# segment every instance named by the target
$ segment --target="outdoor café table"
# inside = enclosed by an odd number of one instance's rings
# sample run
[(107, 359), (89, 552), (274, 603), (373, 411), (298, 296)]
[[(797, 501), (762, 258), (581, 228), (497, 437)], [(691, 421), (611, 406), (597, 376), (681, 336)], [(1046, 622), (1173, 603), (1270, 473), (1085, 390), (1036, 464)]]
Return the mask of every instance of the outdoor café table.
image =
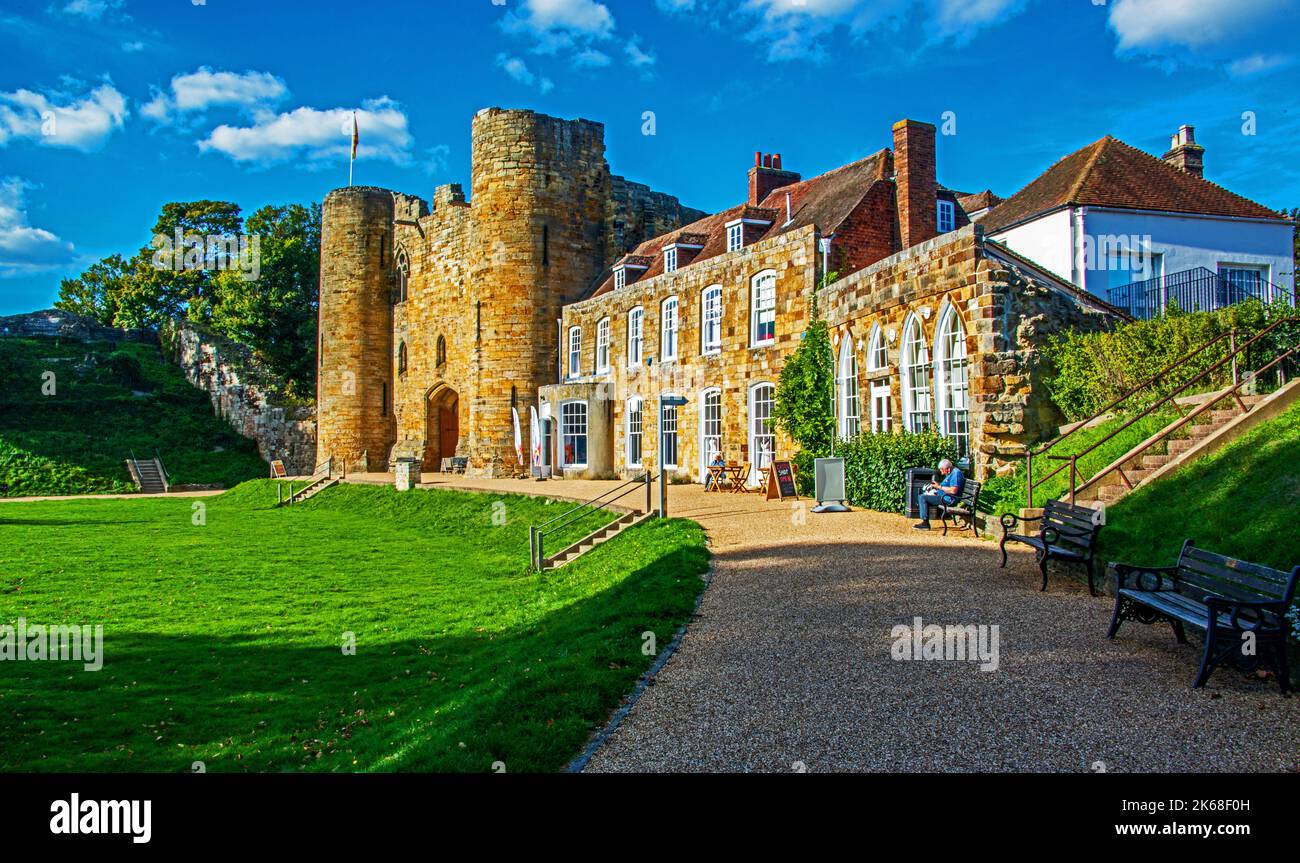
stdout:
[(745, 493), (746, 491), (744, 474), (745, 470), (744, 466), (738, 466), (732, 465), (725, 468), (726, 472), (730, 475), (731, 486), (733, 493)]
[(724, 486), (724, 481), (731, 482), (727, 478), (727, 470), (725, 466), (721, 465), (708, 465), (708, 471), (712, 481), (706, 485), (705, 491), (722, 491)]

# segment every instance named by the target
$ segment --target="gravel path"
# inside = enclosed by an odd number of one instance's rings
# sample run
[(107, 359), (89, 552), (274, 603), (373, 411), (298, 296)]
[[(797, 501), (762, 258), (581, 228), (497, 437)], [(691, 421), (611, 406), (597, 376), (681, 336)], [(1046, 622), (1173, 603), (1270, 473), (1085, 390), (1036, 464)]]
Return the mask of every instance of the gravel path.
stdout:
[[(1038, 572), (1029, 551), (1014, 553), (1006, 571), (998, 569), (996, 543), (911, 530), (907, 519), (870, 512), (815, 515), (790, 501), (766, 502), (758, 495), (705, 495), (697, 485), (670, 488), (670, 514), (697, 519), (709, 532), (717, 572), (679, 649), (585, 769), (595, 771), (1088, 771), (1192, 771), (1296, 771), (1300, 765), (1300, 700), (1280, 697), (1275, 683), (1246, 680), (1232, 669), (1219, 669), (1202, 691), (1189, 688), (1200, 658), (1200, 645), (1178, 646), (1168, 625), (1125, 624), (1114, 643), (1104, 639), (1113, 600), (1089, 597), (1084, 586), (1055, 576), (1047, 593), (1038, 592)], [(999, 626), (999, 667), (988, 673), (969, 661), (898, 661), (891, 658), (892, 628), (920, 616), (926, 623)], [(590, 498), (612, 484), (457, 480), (452, 485)]]

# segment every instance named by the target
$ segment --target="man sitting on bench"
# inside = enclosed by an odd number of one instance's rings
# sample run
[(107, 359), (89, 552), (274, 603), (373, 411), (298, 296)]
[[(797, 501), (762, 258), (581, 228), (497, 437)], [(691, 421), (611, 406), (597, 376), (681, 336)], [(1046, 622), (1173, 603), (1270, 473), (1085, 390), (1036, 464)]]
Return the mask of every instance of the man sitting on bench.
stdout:
[(965, 481), (964, 474), (948, 459), (943, 459), (938, 466), (941, 477), (940, 481), (932, 481), (925, 491), (919, 496), (919, 504), (921, 521), (913, 526), (916, 530), (930, 530), (929, 509), (933, 506), (949, 506), (955, 504), (962, 493)]

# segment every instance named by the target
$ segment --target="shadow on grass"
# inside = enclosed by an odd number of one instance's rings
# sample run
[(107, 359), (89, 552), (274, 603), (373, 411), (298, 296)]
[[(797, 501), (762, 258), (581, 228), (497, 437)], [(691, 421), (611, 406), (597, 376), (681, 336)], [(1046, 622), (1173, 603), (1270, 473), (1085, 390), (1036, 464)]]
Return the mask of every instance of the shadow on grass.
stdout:
[[(344, 633), (284, 630), (275, 636), (254, 632), (222, 637), (204, 636), (200, 620), (185, 635), (117, 631), (105, 620), (104, 666), (92, 674), (69, 662), (6, 662), (0, 665), (0, 681), (9, 697), (0, 702), (0, 735), (6, 742), (0, 762), (5, 771), (176, 772), (202, 760), (209, 771), (488, 771), (499, 761), (511, 772), (554, 771), (566, 764), (624, 697), (654, 657), (642, 655), (643, 633), (653, 632), (662, 647), (691, 613), (709, 557), (703, 546), (687, 546), (665, 554), (604, 591), (548, 614), (529, 625), (496, 633), (485, 630), (383, 642), (359, 633), (354, 656), (341, 650)], [(600, 564), (596, 554), (571, 566)]]

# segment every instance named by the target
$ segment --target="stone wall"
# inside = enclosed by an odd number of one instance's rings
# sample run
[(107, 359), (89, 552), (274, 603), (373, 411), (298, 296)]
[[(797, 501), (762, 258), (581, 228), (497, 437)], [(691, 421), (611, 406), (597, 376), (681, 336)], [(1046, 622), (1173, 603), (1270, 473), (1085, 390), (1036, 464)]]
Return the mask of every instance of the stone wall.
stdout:
[(0, 316), (0, 336), (25, 337), (59, 337), (87, 341), (135, 342), (152, 343), (157, 340), (157, 333), (150, 329), (121, 329), (102, 325), (93, 319), (82, 315), (57, 309), (48, 309), (35, 312), (9, 316)]
[(315, 466), (316, 438), (315, 408), (308, 406), (283, 406), (276, 403), (280, 396), (278, 388), (256, 369), (247, 349), (211, 335), (201, 333), (188, 324), (177, 327), (166, 327), (160, 335), (163, 351), (182, 371), (191, 384), (208, 392), (215, 412), (241, 434), (257, 442), (260, 454), (266, 460), (283, 459), (289, 473), (296, 475), (310, 474)]

